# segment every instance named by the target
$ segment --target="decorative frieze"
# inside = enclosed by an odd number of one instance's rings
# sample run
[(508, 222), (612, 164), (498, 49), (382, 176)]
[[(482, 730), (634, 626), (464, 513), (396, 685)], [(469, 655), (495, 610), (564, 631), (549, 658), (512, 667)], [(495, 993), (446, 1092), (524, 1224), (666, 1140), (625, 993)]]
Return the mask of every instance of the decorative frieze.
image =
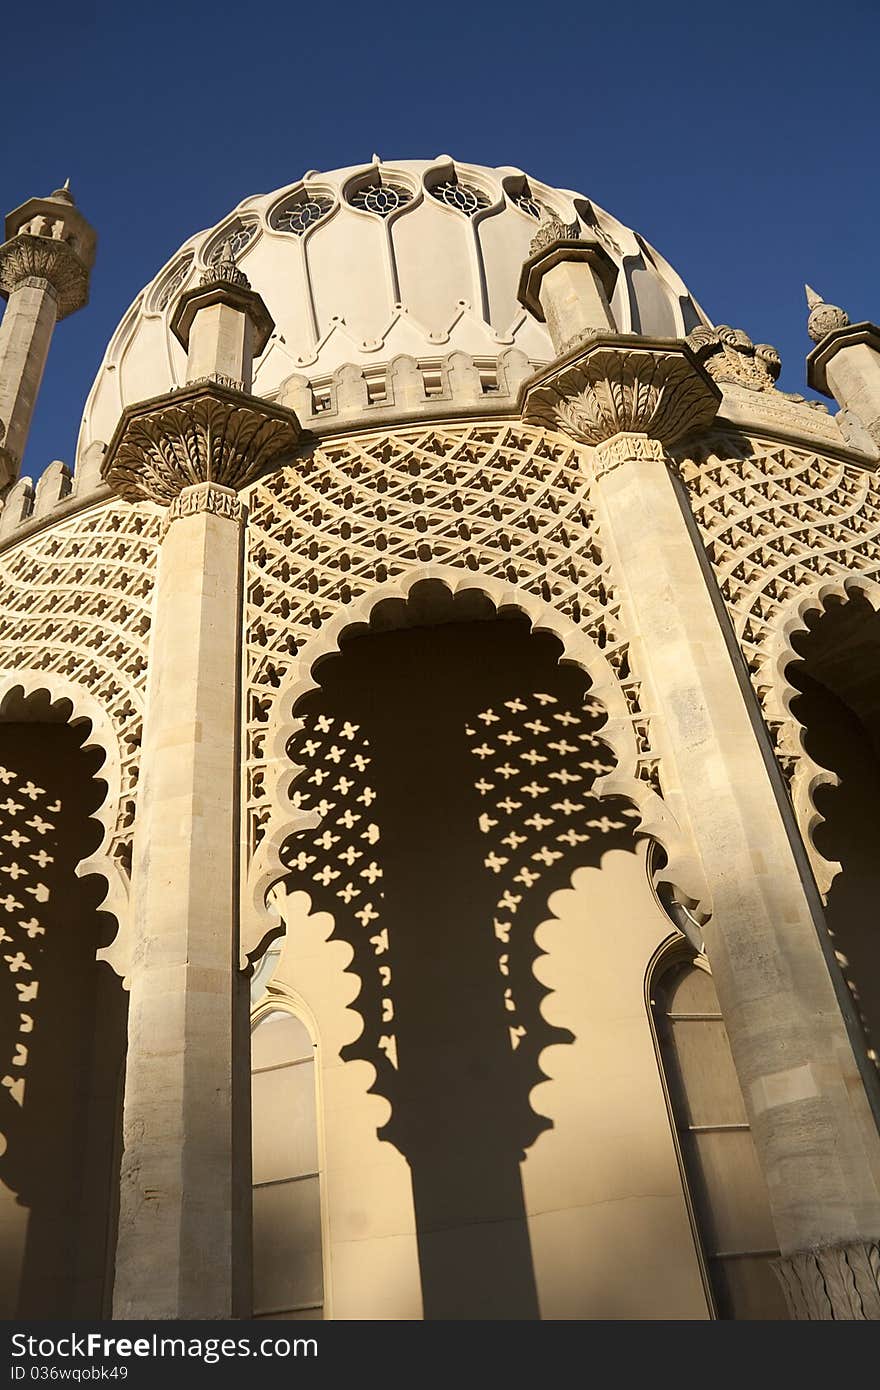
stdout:
[(294, 413), (216, 384), (189, 387), (126, 409), (117, 427), (102, 468), (102, 476), (120, 496), (129, 501), (148, 499), (167, 506), (185, 489), (204, 482), (216, 483), (225, 488), (240, 489), (254, 481), (260, 474), (293, 452), (302, 434)]
[(594, 446), (621, 433), (642, 433), (667, 445), (712, 423), (722, 394), (686, 345), (633, 337), (605, 335), (580, 348), (575, 355), (561, 359), (524, 384), (521, 400), (524, 421), (564, 432), (582, 443)]
[(208, 513), (232, 521), (240, 521), (244, 514), (244, 508), (235, 490), (210, 482), (205, 482), (184, 489), (175, 497), (163, 519), (162, 532), (163, 537), (174, 520), (203, 513)]
[(880, 1245), (875, 1241), (856, 1241), (781, 1257), (772, 1263), (780, 1280), (793, 1317), (799, 1320), (880, 1320)]
[(593, 473), (595, 477), (599, 477), (618, 466), (630, 461), (664, 462), (666, 457), (662, 442), (643, 434), (622, 432), (598, 444), (595, 449)]

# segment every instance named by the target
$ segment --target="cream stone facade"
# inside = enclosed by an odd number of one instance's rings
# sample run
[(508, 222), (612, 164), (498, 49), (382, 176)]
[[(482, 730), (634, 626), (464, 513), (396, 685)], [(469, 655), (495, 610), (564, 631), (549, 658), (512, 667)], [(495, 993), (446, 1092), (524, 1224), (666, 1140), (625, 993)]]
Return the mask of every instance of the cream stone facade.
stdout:
[(4, 496), (0, 533), (0, 1313), (7, 1318), (560, 1319), (880, 1319), (880, 939), (872, 810), (880, 787), (880, 330), (809, 294), (809, 382), (840, 409), (778, 391), (779, 356), (738, 329), (713, 325), (660, 254), (582, 194), (548, 187), (515, 168), (489, 169), (442, 157), (321, 172), (243, 204), (182, 247), (134, 302), (111, 340), (87, 403), (73, 470), (52, 462), (34, 486), (20, 466), (54, 323), (86, 302), (96, 240), (67, 187), (10, 215), (0, 253), (0, 415)]

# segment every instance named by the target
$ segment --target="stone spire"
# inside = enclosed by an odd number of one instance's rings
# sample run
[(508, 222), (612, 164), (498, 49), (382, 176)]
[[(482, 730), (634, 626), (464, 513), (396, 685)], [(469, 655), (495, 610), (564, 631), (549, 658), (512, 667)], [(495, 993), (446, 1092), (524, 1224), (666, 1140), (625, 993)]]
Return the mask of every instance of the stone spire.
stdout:
[(828, 303), (813, 289), (808, 285), (804, 286), (808, 306), (810, 311), (807, 326), (809, 335), (815, 343), (819, 343), (829, 333), (849, 325), (849, 318), (845, 311), (837, 306)]
[(0, 455), (0, 488), (10, 485), (18, 474), (51, 341), (55, 323), (84, 306), (88, 299), (90, 272), (95, 259), (96, 234), (76, 207), (68, 181), (47, 198), (32, 198), (7, 216), (5, 226), (6, 241), (0, 246), (0, 295), (8, 301), (0, 329), (0, 420), (5, 431), (5, 448)]

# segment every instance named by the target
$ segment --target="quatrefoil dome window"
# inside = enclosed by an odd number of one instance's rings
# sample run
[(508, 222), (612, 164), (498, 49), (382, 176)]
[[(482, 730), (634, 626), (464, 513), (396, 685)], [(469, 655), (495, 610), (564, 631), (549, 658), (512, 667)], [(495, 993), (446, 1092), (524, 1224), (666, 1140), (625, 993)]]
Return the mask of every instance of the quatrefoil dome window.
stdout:
[(271, 226), (276, 230), (301, 236), (313, 225), (327, 215), (333, 206), (333, 200), (329, 195), (318, 193), (308, 193), (303, 191), (284, 204), (271, 215)]
[(215, 264), (220, 258), (227, 244), (231, 243), (232, 254), (237, 259), (255, 237), (257, 229), (256, 223), (239, 223), (228, 230), (216, 243), (209, 256), (209, 264)]
[(456, 178), (450, 178), (431, 187), (429, 191), (434, 198), (455, 208), (469, 217), (473, 217), (478, 211), (489, 206), (490, 199), (482, 190), (472, 185), (459, 182)]
[(384, 218), (412, 200), (413, 193), (403, 185), (387, 182), (383, 179), (377, 178), (373, 181), (362, 185), (350, 194), (348, 200), (352, 206), (372, 213)]
[(541, 220), (541, 210), (530, 189), (528, 184), (523, 184), (522, 188), (516, 193), (512, 195), (512, 201), (522, 212), (536, 220)]

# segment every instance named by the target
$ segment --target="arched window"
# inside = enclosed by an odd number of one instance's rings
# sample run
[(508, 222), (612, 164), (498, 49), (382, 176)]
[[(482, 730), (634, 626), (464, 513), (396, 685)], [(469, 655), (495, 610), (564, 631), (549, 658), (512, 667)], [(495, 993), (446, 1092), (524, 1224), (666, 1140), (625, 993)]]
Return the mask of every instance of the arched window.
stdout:
[(258, 1016), (251, 1038), (252, 1074), (253, 1248), (253, 1310), (255, 1318), (310, 1319), (322, 1317), (323, 1293), (321, 1211), (316, 1105), (315, 1049), (304, 1023), (287, 1010), (273, 1009)]
[(786, 1319), (788, 1315), (782, 1291), (769, 1262), (778, 1254), (764, 1179), (756, 1154), (712, 977), (683, 944), (662, 957), (651, 978), (651, 1008), (672, 1118), (717, 1316), (723, 1319)]

